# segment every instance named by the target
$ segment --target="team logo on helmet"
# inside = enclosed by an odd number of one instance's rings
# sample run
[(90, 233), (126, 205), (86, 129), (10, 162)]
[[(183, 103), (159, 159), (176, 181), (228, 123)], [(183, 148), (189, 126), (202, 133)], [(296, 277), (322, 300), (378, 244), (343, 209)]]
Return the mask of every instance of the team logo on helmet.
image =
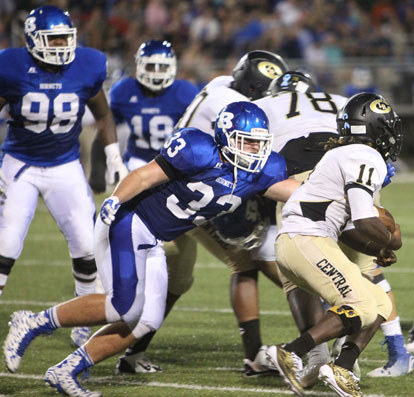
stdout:
[(281, 68), (275, 64), (268, 61), (263, 61), (258, 64), (258, 70), (269, 79), (274, 79), (280, 75), (284, 73), (283, 72)]
[(370, 103), (370, 109), (374, 112), (383, 114), (388, 113), (391, 111), (391, 107), (387, 102), (382, 99), (377, 99)]

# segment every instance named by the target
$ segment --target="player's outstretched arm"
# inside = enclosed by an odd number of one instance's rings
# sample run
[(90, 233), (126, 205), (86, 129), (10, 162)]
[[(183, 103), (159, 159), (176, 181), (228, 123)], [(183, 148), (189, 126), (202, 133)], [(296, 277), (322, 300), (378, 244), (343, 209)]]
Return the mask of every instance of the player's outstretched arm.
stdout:
[[(106, 175), (106, 182), (109, 184), (113, 184), (125, 178), (128, 173), (128, 169), (123, 163), (118, 144), (115, 124), (112, 113), (109, 107), (103, 90), (101, 89), (95, 96), (88, 101), (88, 105), (96, 121), (98, 132), (96, 139), (97, 141), (101, 141), (103, 146), (106, 157), (106, 164), (107, 168)], [(102, 181), (96, 180), (97, 181), (91, 180), (92, 189), (96, 185), (97, 189), (102, 185)], [(93, 145), (94, 148), (97, 145)], [(94, 166), (92, 163), (92, 169)]]
[(131, 172), (116, 188), (112, 195), (117, 197), (121, 204), (131, 199), (142, 192), (157, 185), (168, 181), (169, 178), (155, 160)]
[(297, 181), (292, 178), (288, 178), (269, 187), (264, 194), (264, 196), (275, 201), (286, 202), (295, 190), (301, 183)]
[(121, 204), (128, 201), (144, 191), (152, 187), (165, 182), (168, 182), (169, 178), (154, 160), (144, 166), (137, 169), (128, 174), (128, 175), (117, 187), (111, 196), (104, 201), (100, 210), (100, 216), (103, 222), (109, 226), (115, 218), (115, 215)]

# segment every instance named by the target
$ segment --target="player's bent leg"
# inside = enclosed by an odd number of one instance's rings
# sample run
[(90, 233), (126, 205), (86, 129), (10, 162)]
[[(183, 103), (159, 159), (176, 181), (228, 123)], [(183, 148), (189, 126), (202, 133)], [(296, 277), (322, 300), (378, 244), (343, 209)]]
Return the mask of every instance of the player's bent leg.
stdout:
[(148, 257), (146, 271), (145, 300), (143, 311), (139, 323), (141, 324), (140, 333), (136, 335), (137, 341), (133, 346), (128, 348), (123, 356), (118, 359), (115, 372), (117, 374), (154, 373), (162, 370), (160, 367), (152, 363), (146, 356), (145, 352), (152, 338), (161, 326), (165, 317), (167, 296), (168, 278), (165, 256), (163, 251), (160, 247), (153, 255)]
[[(312, 327), (320, 321), (324, 316), (324, 309), (320, 298), (302, 289), (295, 286), (281, 275), (283, 283), (290, 309), (300, 334), (307, 332)], [(327, 364), (330, 360), (330, 355), (327, 343), (321, 343), (307, 353), (307, 364), (304, 366), (301, 378), (301, 383), (304, 388), (313, 387), (318, 381), (319, 370), (322, 365)]]

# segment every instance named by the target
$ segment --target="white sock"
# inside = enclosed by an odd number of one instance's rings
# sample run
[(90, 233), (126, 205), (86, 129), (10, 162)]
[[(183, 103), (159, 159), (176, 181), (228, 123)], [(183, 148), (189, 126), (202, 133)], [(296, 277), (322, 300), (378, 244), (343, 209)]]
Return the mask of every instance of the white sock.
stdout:
[(381, 328), (385, 336), (400, 335), (402, 334), (402, 331), (400, 323), (400, 318), (396, 317), (394, 320), (386, 322), (381, 324)]

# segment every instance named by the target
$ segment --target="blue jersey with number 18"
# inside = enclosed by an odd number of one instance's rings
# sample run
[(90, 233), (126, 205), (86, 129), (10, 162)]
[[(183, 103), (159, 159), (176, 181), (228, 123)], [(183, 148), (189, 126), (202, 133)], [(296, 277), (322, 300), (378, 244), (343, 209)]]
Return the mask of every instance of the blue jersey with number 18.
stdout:
[(56, 73), (51, 73), (40, 67), (25, 48), (14, 48), (0, 51), (0, 97), (5, 98), (9, 105), (10, 120), (6, 139), (2, 147), (3, 153), (8, 153), (18, 159), (30, 165), (46, 167), (63, 164), (73, 160), (79, 158), (79, 135), (81, 131), (81, 121), (87, 102), (99, 92), (106, 77), (106, 56), (99, 51), (88, 48), (77, 48), (74, 62), (61, 67)]
[(155, 94), (151, 96), (144, 94), (142, 87), (135, 78), (125, 78), (116, 83), (111, 89), (110, 98), (110, 104), (116, 123), (126, 122), (128, 124), (130, 131), (127, 148), (124, 158), (126, 162), (131, 157), (136, 157), (148, 162), (152, 160), (159, 153), (165, 142), (171, 135), (176, 124), (199, 91), (195, 85), (185, 80), (175, 80), (172, 85), (165, 89), (157, 95)]
[(136, 212), (154, 235), (160, 240), (169, 241), (212, 218), (235, 210), (242, 202), (256, 194), (264, 193), (270, 186), (287, 178), (286, 164), (284, 158), (275, 152), (271, 153), (266, 164), (261, 172), (253, 173), (238, 169), (235, 182), (234, 167), (229, 163), (223, 162), (219, 154), (219, 150), (213, 138), (209, 135), (195, 128), (185, 128), (175, 133), (165, 145), (156, 161), (163, 169), (170, 178), (169, 182), (148, 190), (137, 196), (123, 206)]

